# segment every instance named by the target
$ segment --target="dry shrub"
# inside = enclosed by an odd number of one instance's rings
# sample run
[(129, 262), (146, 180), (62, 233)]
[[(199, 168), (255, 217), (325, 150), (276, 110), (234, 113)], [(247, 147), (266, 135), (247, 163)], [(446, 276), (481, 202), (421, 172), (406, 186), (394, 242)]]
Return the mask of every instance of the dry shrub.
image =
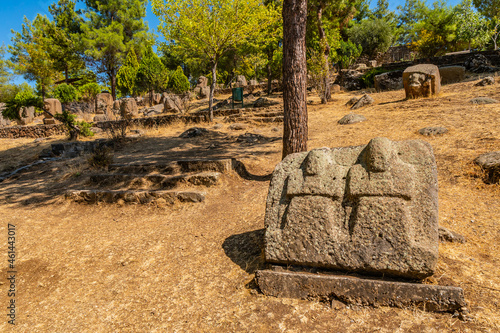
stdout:
[(100, 168), (105, 168), (111, 164), (113, 160), (113, 156), (111, 148), (104, 146), (103, 146), (96, 148), (94, 151), (87, 160), (90, 167), (99, 169)]

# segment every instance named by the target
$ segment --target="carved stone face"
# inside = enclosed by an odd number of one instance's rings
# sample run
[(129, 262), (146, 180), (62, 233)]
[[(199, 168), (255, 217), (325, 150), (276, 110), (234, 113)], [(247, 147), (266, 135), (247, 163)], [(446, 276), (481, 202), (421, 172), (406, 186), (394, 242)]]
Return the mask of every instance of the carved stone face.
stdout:
[(431, 95), (431, 78), (424, 74), (420, 73), (412, 73), (409, 77), (409, 84), (410, 90), (412, 97), (427, 97)]

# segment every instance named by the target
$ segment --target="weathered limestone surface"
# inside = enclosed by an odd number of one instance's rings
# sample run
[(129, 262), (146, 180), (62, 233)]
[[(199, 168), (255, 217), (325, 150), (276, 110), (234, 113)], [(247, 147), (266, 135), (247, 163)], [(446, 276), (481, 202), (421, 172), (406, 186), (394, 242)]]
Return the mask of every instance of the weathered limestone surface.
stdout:
[(437, 174), (435, 161), (431, 146), (424, 141), (416, 140), (393, 142), (385, 138), (375, 138), (366, 146), (338, 148), (325, 148), (289, 155), (276, 167), (271, 182), (267, 199), (265, 223), (266, 227), (265, 246), (266, 260), (272, 263), (319, 267), (323, 268), (420, 279), (433, 274), (438, 259), (438, 219)]
[(256, 277), (259, 287), (264, 294), (270, 296), (306, 299), (339, 300), (346, 303), (364, 306), (375, 306), (416, 307), (429, 311), (446, 312), (453, 312), (461, 309), (466, 306), (463, 290), (457, 287), (442, 286), (400, 282), (362, 279), (350, 276), (321, 275), (316, 274), (282, 271), (262, 270), (256, 272)]
[[(62, 106), (59, 100), (54, 98), (44, 99), (44, 105), (45, 109), (51, 113), (52, 115), (61, 114), (62, 112)], [(53, 118), (52, 116), (46, 113), (44, 113), (45, 119), (49, 119)]]
[(122, 117), (122, 118), (127, 119), (133, 118), (133, 117), (138, 115), (138, 107), (136, 102), (134, 98), (125, 98), (121, 100), (120, 105), (120, 113)]
[(96, 112), (96, 114), (108, 114), (111, 110), (113, 107), (113, 98), (111, 94), (109, 93), (98, 93), (96, 97), (97, 102), (96, 103), (97, 107)]
[(440, 92), (441, 82), (440, 73), (438, 68), (436, 65), (428, 64), (421, 64), (409, 67), (403, 72), (403, 83), (405, 90), (406, 98), (410, 98), (429, 97), (437, 94)]

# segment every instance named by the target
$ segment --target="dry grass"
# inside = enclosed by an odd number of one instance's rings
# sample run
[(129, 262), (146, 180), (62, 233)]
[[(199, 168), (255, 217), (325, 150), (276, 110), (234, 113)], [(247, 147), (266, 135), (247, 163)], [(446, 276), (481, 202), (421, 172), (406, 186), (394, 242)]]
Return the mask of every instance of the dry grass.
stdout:
[[(335, 310), (323, 303), (266, 297), (257, 292), (252, 282), (254, 270), (263, 265), (260, 254), (267, 182), (245, 180), (234, 176), (224, 177), (222, 186), (204, 189), (208, 194), (205, 203), (172, 206), (166, 209), (148, 206), (80, 205), (55, 199), (64, 189), (84, 186), (88, 171), (84, 158), (74, 161), (61, 161), (38, 167), (0, 185), (0, 236), (0, 247), (6, 249), (6, 223), (16, 223), (19, 266), (18, 324), (16, 328), (19, 332), (451, 332), (500, 332), (500, 254), (499, 247), (500, 186), (483, 184), (480, 171), (471, 162), (478, 154), (500, 149), (500, 113), (498, 105), (474, 106), (466, 101), (477, 96), (489, 96), (500, 100), (497, 86), (473, 87), (473, 82), (444, 86), (442, 94), (436, 98), (404, 101), (402, 91), (373, 94), (377, 104), (355, 111), (368, 117), (366, 122), (342, 126), (336, 121), (350, 111), (343, 104), (355, 94), (335, 94), (335, 101), (325, 106), (315, 103), (309, 107), (309, 148), (366, 144), (372, 137), (385, 136), (393, 140), (422, 139), (432, 143), (438, 165), (440, 212), (440, 224), (464, 235), (468, 239), (465, 244), (441, 244), (437, 273), (425, 282), (463, 287), (473, 320), (465, 322), (449, 314), (426, 313), (417, 309), (369, 308), (338, 306)], [(237, 157), (243, 159), (253, 174), (270, 173), (281, 157), (280, 141), (249, 145), (238, 143), (234, 137), (246, 131), (232, 131), (223, 123), (219, 134), (203, 138), (179, 139), (178, 135), (191, 126), (181, 124), (147, 131), (145, 136), (129, 143), (115, 153), (117, 162), (161, 161), (176, 158), (213, 157)], [(11, 156), (17, 148), (19, 161), (36, 148), (31, 140), (5, 140), (0, 156)], [(422, 137), (416, 131), (425, 126), (446, 126), (450, 132), (439, 137)], [(270, 126), (250, 127), (247, 131), (271, 137), (282, 135)], [(7, 263), (7, 250), (0, 252), (0, 261)], [(1, 292), (0, 304), (7, 304), (6, 292)], [(0, 324), (0, 330), (5, 331), (9, 328), (4, 319)], [(79, 171), (80, 177), (70, 176)], [(209, 130), (215, 125), (204, 125)]]

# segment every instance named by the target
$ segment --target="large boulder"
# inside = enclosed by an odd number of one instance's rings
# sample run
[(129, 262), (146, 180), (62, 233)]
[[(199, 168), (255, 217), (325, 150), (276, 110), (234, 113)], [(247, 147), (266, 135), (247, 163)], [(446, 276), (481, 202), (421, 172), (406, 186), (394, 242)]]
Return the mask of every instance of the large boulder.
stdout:
[(134, 98), (125, 98), (120, 100), (120, 114), (122, 118), (126, 119), (130, 119), (138, 115), (138, 109), (137, 104)]
[(97, 99), (96, 106), (97, 104), (96, 114), (107, 114), (112, 111), (114, 101), (112, 95), (109, 93), (105, 92), (103, 93), (99, 93), (96, 98)]
[(305, 266), (353, 272), (421, 279), (434, 274), (438, 257), (438, 193), (436, 164), (431, 146), (422, 140), (394, 142), (384, 138), (374, 138), (365, 146), (337, 148), (323, 148), (289, 155), (277, 165), (273, 173), (267, 198), (265, 220), (265, 257), (267, 262), (276, 264)]
[[(44, 100), (44, 109), (51, 113), (52, 115), (61, 114), (62, 112), (62, 106), (59, 100), (54, 98), (49, 98)], [(53, 118), (52, 116), (46, 113), (44, 113), (45, 117), (45, 119), (49, 119)]]
[(398, 90), (403, 88), (403, 81), (402, 77), (403, 71), (393, 71), (384, 73), (374, 76), (374, 86), (377, 92), (394, 90)]
[(440, 83), (441, 81), (438, 67), (436, 65), (428, 64), (422, 64), (409, 67), (403, 72), (403, 83), (405, 90), (406, 98), (412, 98), (429, 97), (439, 93), (441, 87)]
[(11, 121), (8, 119), (3, 117), (2, 112), (5, 108), (5, 103), (0, 103), (0, 127), (3, 126), (9, 126), (11, 125)]
[(194, 92), (197, 97), (201, 99), (208, 98), (210, 93), (210, 87), (206, 86), (207, 87), (196, 87), (194, 90)]
[(178, 95), (169, 95), (165, 97), (164, 106), (164, 112), (169, 113), (183, 113), (185, 110), (184, 106), (185, 104), (186, 98), (190, 98), (188, 96), (184, 96), (182, 97)]
[(253, 79), (248, 81), (250, 82), (248, 83), (250, 86), (254, 86), (259, 85), (258, 81)]
[(206, 77), (202, 76), (201, 76), (198, 78), (198, 82), (197, 87), (198, 87), (202, 88), (207, 87), (208, 83), (208, 79)]
[(490, 61), (482, 54), (474, 54), (469, 57), (464, 63), (465, 68), (469, 71), (471, 72), (478, 73), (490, 72), (494, 72), (498, 70), (498, 68), (493, 67)]
[(247, 86), (247, 81), (244, 75), (238, 75), (236, 79), (235, 87), (243, 87)]
[(21, 107), (19, 111), (19, 117), (18, 121), (17, 121), (19, 125), (27, 125), (33, 122), (35, 115), (35, 110), (33, 106), (29, 107)]
[(493, 151), (495, 152), (486, 153), (481, 155), (473, 161), (482, 168), (485, 172), (486, 182), (492, 184), (500, 182), (500, 151)]
[(371, 95), (365, 94), (354, 103), (354, 105), (352, 105), (351, 109), (355, 110), (374, 103), (374, 99), (370, 96)]
[(340, 75), (338, 75), (334, 83), (338, 84), (348, 90), (359, 90), (363, 88), (364, 84), (361, 78), (364, 74), (360, 72), (355, 70), (346, 69), (342, 69)]
[(442, 85), (454, 83), (463, 81), (465, 77), (465, 67), (461, 66), (446, 66), (444, 67), (440, 67), (439, 70)]

